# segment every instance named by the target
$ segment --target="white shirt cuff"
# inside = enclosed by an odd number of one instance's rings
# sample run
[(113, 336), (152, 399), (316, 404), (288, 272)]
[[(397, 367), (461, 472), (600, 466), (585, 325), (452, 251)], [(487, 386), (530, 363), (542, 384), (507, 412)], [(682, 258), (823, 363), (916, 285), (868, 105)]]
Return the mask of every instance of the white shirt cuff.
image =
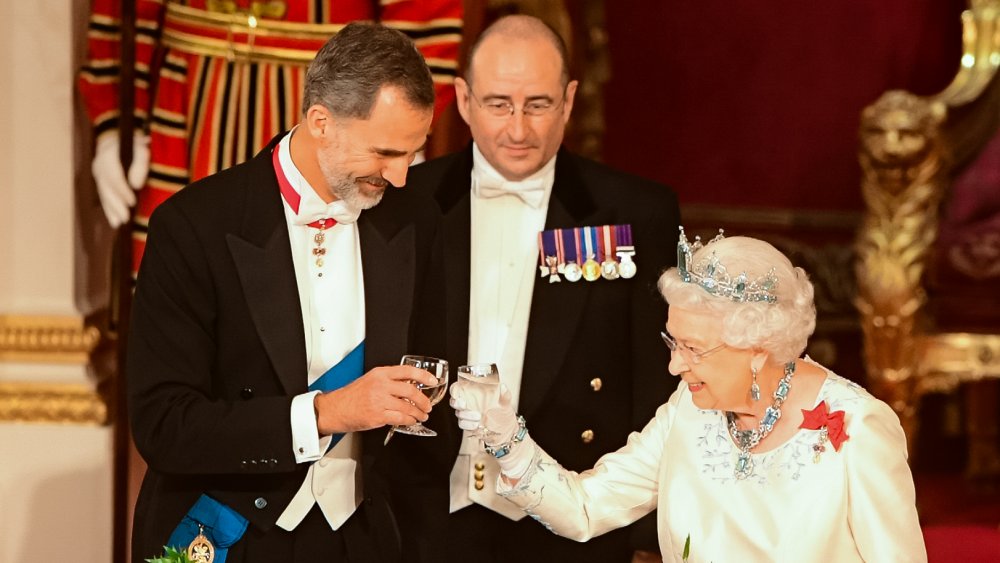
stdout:
[(313, 462), (321, 458), (323, 454), (314, 404), (315, 397), (320, 391), (312, 391), (294, 397), (291, 404), (290, 413), (293, 447), (293, 452), (297, 463)]

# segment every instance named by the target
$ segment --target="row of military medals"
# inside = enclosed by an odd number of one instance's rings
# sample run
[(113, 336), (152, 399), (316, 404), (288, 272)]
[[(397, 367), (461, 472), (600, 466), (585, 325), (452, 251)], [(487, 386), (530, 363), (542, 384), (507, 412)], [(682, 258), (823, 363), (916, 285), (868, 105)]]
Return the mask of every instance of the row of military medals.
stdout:
[(612, 280), (620, 278), (628, 279), (635, 276), (637, 268), (633, 258), (635, 254), (630, 225), (606, 225), (542, 231), (538, 236), (541, 277), (547, 277), (550, 283), (560, 282), (562, 277), (571, 282), (576, 282), (582, 279), (593, 282), (601, 278)]

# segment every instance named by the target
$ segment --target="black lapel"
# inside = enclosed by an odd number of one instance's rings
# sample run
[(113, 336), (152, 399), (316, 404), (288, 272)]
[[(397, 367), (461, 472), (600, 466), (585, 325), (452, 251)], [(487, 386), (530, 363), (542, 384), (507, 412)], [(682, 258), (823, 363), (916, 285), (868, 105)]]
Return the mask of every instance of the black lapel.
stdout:
[(384, 201), (379, 207), (363, 212), (358, 222), (364, 281), (366, 330), (365, 339), (365, 370), (381, 365), (397, 364), (406, 350), (412, 313), (416, 278), (416, 233), (414, 223), (405, 224), (386, 208), (382, 208)]
[[(543, 399), (557, 377), (587, 306), (588, 297), (595, 283), (608, 283), (602, 281), (588, 282), (584, 280), (572, 283), (565, 280), (550, 284), (546, 278), (536, 277), (532, 300), (518, 410), (524, 417), (529, 417), (541, 406)], [(610, 223), (614, 217), (611, 210), (598, 208), (591, 194), (589, 185), (581, 175), (573, 155), (561, 149), (556, 162), (555, 179), (546, 218), (546, 229), (601, 225)]]
[(470, 307), (471, 241), (471, 190), (472, 152), (471, 143), (464, 152), (457, 154), (453, 163), (445, 172), (441, 182), (441, 190), (434, 194), (444, 215), (443, 226), (445, 241), (445, 266), (448, 289), (446, 297), (447, 323), (447, 348), (450, 360), (457, 366), (468, 362), (468, 335)]
[(301, 314), (301, 307), (292, 259), (289, 238), (278, 187), (271, 160), (271, 152), (280, 136), (248, 163), (247, 207), (240, 234), (227, 233), (227, 243), (235, 263), (253, 321), (274, 368), (287, 393), (299, 394), (307, 391), (305, 336)]
[[(377, 207), (364, 211), (358, 221), (364, 283), (365, 305), (365, 356), (364, 363), (366, 372), (377, 366), (398, 364), (403, 354), (407, 353), (416, 280), (416, 232), (414, 224), (405, 221), (405, 211), (399, 212), (390, 200), (393, 194), (389, 192)], [(363, 433), (364, 468), (369, 468), (383, 448), (387, 428), (379, 428)]]

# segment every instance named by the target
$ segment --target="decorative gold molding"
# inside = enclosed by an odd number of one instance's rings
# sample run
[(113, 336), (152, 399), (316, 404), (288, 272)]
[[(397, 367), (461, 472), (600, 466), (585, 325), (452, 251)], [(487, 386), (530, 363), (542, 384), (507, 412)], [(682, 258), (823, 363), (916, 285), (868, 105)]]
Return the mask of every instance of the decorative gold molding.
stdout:
[(946, 106), (904, 91), (889, 91), (862, 111), (859, 159), (862, 171), (861, 189), (867, 210), (856, 238), (857, 261), (855, 270), (858, 288), (855, 304), (860, 313), (869, 390), (895, 410), (911, 443), (917, 432), (918, 385), (916, 379), (921, 363), (916, 344), (927, 322), (925, 307), (926, 294), (921, 284), (933, 244), (937, 235), (940, 202), (947, 190), (949, 161), (941, 143), (940, 127), (946, 116)]
[(961, 333), (943, 333), (926, 336), (920, 343), (922, 361), (919, 370), (919, 389), (921, 393), (934, 392), (950, 392), (963, 382), (976, 381), (987, 378), (1000, 378), (1000, 335)]
[[(858, 294), (856, 302), (861, 318), (869, 390), (892, 406), (899, 416), (912, 454), (916, 443), (920, 397), (923, 393), (954, 390), (961, 382), (1000, 376), (1000, 335), (935, 334), (933, 318), (925, 308), (928, 298), (923, 279), (937, 234), (941, 203), (956, 176), (996, 134), (999, 121), (1000, 90), (995, 79), (1000, 67), (1000, 0), (971, 0), (970, 10), (963, 13), (963, 52), (958, 73), (950, 85), (939, 93), (925, 98), (905, 91), (888, 91), (862, 112), (859, 157), (866, 211), (856, 242)], [(990, 441), (989, 455), (998, 460), (994, 434), (970, 429), (970, 442), (983, 439)], [(970, 467), (977, 466), (970, 451)]]
[(100, 330), (93, 326), (87, 326), (81, 317), (65, 316), (34, 316), (0, 315), (0, 361), (11, 361), (40, 363), (81, 364), (89, 364), (89, 356), (101, 339)]
[(83, 424), (102, 425), (108, 423), (108, 411), (107, 406), (96, 390), (92, 389), (85, 385), (41, 383), (0, 383), (0, 421), (5, 422)]

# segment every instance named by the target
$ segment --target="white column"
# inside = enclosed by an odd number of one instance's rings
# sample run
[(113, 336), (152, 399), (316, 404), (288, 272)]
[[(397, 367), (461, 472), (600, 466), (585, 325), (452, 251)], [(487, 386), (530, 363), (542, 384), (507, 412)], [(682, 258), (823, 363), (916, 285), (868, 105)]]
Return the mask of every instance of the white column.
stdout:
[(112, 560), (112, 435), (103, 404), (99, 399), (88, 353), (100, 338), (96, 328), (86, 326), (76, 301), (77, 237), (75, 201), (74, 62), (78, 55), (74, 42), (80, 32), (74, 18), (84, 0), (0, 1), (0, 158), (0, 346), (0, 512), (0, 561), (64, 561), (104, 563)]

